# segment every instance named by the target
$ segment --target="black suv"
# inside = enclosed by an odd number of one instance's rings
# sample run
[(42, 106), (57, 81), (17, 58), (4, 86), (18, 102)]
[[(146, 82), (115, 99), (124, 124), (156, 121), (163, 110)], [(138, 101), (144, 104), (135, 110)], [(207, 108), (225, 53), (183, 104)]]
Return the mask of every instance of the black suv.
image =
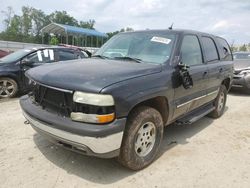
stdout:
[(69, 149), (88, 155), (110, 158), (117, 157), (119, 162), (130, 169), (139, 170), (150, 164), (157, 156), (163, 136), (163, 127), (172, 123), (183, 124), (191, 124), (206, 115), (215, 118), (221, 117), (224, 110), (228, 91), (230, 87), (233, 75), (233, 68), (232, 55), (227, 42), (222, 38), (205, 33), (183, 30), (149, 30), (133, 32), (121, 33), (111, 38), (91, 59), (85, 60), (84, 65), (80, 60), (70, 64), (50, 65), (29, 70), (26, 74), (34, 86), (34, 90), (28, 95), (21, 98), (20, 103), (25, 117), (35, 130), (56, 143)]
[(38, 48), (34, 48), (26, 49), (19, 50), (4, 57), (0, 59), (0, 97), (14, 97), (18, 91), (23, 92), (29, 88), (29, 84), (24, 74), (27, 69), (46, 64), (60, 61), (64, 61), (76, 59), (80, 59), (89, 57), (89, 52), (81, 49), (65, 47), (50, 47), (48, 48), (42, 47)]

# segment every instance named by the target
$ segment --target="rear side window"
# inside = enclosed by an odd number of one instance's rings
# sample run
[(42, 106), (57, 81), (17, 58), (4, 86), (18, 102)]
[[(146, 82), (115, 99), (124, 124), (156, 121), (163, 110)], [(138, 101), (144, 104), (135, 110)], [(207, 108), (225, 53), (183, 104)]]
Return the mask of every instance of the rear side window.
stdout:
[(222, 60), (229, 61), (233, 60), (230, 48), (226, 40), (222, 38), (220, 38), (218, 37), (217, 39), (219, 43), (220, 47), (219, 46), (220, 58)]
[(205, 58), (206, 62), (209, 62), (214, 61), (219, 59), (216, 47), (214, 42), (212, 38), (208, 37), (202, 37), (202, 41), (204, 48)]
[(73, 51), (69, 50), (68, 51), (66, 50), (59, 50), (58, 53), (60, 61), (65, 61), (69, 60), (78, 59), (78, 57), (76, 53), (72, 50)]
[(203, 63), (202, 57), (200, 44), (198, 39), (197, 36), (193, 35), (187, 35), (185, 36), (184, 36), (181, 48), (182, 62), (183, 64), (190, 65), (199, 65)]

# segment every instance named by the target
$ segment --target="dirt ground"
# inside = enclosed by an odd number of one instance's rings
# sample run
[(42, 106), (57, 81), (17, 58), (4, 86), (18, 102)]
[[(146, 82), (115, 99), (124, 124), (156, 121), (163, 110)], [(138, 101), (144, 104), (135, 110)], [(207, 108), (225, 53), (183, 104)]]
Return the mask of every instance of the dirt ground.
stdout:
[(166, 127), (161, 156), (151, 165), (147, 168), (138, 172), (134, 172), (121, 167), (114, 159), (100, 159), (81, 155), (55, 146), (44, 139), (33, 130), (29, 125), (25, 125), (23, 117), (18, 103), (18, 99), (4, 100), (0, 101), (0, 187), (6, 188), (21, 187), (40, 187), (44, 188), (61, 187), (170, 187), (236, 187), (250, 187), (250, 96), (234, 92), (229, 95), (225, 114), (220, 119), (214, 120), (206, 117), (191, 125), (180, 126), (174, 125)]

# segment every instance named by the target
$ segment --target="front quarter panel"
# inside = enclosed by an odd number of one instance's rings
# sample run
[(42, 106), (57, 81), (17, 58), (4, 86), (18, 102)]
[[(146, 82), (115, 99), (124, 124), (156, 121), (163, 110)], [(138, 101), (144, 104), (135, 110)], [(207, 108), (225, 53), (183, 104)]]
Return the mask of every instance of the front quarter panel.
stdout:
[(114, 97), (115, 101), (116, 113), (116, 117), (120, 118), (128, 116), (129, 112), (138, 104), (152, 98), (160, 96), (164, 96), (168, 100), (169, 104), (173, 98), (173, 92), (172, 85), (171, 81), (172, 71), (166, 71), (166, 70), (159, 73), (152, 74), (135, 78), (133, 79), (127, 80), (114, 84), (103, 89), (100, 93), (105, 93), (110, 94)]

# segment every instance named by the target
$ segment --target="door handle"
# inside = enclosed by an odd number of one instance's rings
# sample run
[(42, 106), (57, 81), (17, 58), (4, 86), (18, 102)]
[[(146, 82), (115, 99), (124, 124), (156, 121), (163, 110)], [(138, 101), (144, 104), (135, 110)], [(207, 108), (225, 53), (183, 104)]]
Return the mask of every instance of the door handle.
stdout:
[(206, 71), (204, 72), (203, 73), (203, 77), (206, 77), (208, 74), (208, 72)]
[(223, 69), (224, 68), (220, 68), (219, 71), (219, 73), (222, 73)]

